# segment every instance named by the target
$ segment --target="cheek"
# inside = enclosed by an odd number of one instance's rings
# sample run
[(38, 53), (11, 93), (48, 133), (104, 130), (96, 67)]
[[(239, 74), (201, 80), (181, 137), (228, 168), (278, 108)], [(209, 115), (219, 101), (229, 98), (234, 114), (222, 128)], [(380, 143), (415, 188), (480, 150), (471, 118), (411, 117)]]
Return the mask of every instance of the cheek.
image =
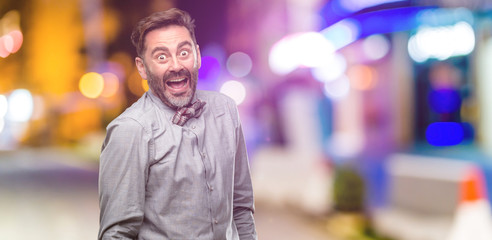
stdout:
[(162, 79), (162, 78), (165, 73), (166, 72), (164, 68), (155, 67), (151, 67), (153, 68), (150, 68), (150, 72), (149, 72), (153, 77), (154, 78), (158, 79)]

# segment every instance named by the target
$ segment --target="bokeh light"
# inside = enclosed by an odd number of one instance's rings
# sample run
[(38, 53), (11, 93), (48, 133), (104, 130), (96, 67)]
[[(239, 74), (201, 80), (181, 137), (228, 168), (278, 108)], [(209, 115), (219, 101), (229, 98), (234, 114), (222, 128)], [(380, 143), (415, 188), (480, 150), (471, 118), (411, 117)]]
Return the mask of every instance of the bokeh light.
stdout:
[(85, 74), (81, 77), (79, 84), (79, 88), (81, 92), (85, 97), (92, 98), (96, 98), (100, 96), (104, 88), (104, 79), (102, 75), (98, 73), (94, 72), (90, 72)]
[(475, 46), (475, 34), (471, 25), (466, 22), (462, 21), (450, 26), (431, 27), (426, 26), (419, 29), (416, 34), (411, 37), (408, 43), (408, 51), (413, 60), (417, 62), (423, 62), (430, 58), (434, 58), (440, 60), (444, 60), (454, 56), (459, 56), (466, 55), (472, 52)]
[(225, 82), (220, 89), (220, 92), (230, 97), (234, 100), (237, 105), (241, 104), (245, 99), (246, 95), (246, 90), (244, 86), (241, 82), (233, 80), (232, 80)]
[(336, 100), (342, 99), (348, 95), (350, 91), (350, 83), (348, 78), (345, 74), (343, 76), (335, 80), (331, 81), (325, 83), (323, 88), (325, 95), (331, 99)]
[(221, 73), (221, 67), (219, 62), (215, 57), (209, 56), (203, 56), (201, 59), (201, 66), (199, 70), (199, 78), (202, 80), (210, 82), (216, 81), (219, 77)]
[(101, 74), (102, 78), (103, 76), (104, 83), (104, 87), (102, 93), (101, 91), (101, 96), (106, 97), (111, 97), (115, 95), (118, 91), (119, 87), (119, 80), (116, 74), (109, 72), (106, 72)]
[(142, 87), (145, 92), (149, 90), (149, 87), (148, 80), (141, 79), (143, 80), (141, 81)]
[(420, 51), (418, 46), (416, 37), (414, 36), (412, 36), (409, 40), (408, 42), (407, 49), (410, 57), (416, 62), (420, 63), (424, 62), (429, 58), (424, 53)]
[(34, 103), (33, 102), (33, 98), (31, 94), (28, 90), (24, 89), (17, 89), (12, 92), (9, 96), (7, 100), (8, 100), (8, 104), (7, 119), (14, 122), (27, 122), (32, 117)]
[(298, 63), (296, 59), (290, 55), (294, 54), (291, 52), (292, 48), (292, 39), (295, 36), (288, 36), (281, 39), (281, 40), (274, 44), (269, 53), (269, 65), (271, 70), (275, 73), (281, 75), (287, 74), (292, 71), (298, 67)]
[(8, 41), (5, 36), (1, 36), (0, 39), (0, 57), (5, 58), (10, 55), (10, 53), (7, 49), (6, 47), (6, 43), (4, 42)]
[(378, 60), (386, 56), (389, 51), (390, 47), (390, 43), (387, 39), (387, 38), (382, 35), (378, 34), (374, 35), (372, 35), (364, 39), (362, 45), (364, 53), (368, 59), (373, 60)]
[(287, 36), (282, 39), (271, 48), (269, 55), (269, 66), (274, 73), (281, 75), (287, 74), (299, 67), (317, 67), (322, 66), (325, 62), (329, 60), (335, 51), (335, 48), (332, 43), (325, 38), (322, 34), (315, 32), (308, 32), (306, 33), (300, 33)]
[(9, 34), (3, 36), (3, 40), (4, 48), (9, 54), (12, 53), (12, 52), (14, 48), (14, 40), (11, 35), (7, 35)]
[(360, 28), (359, 24), (356, 20), (350, 19), (344, 19), (321, 31), (321, 34), (332, 43), (336, 50), (337, 50), (355, 41), (359, 37), (360, 33)]
[(7, 113), (8, 109), (8, 104), (7, 99), (5, 95), (0, 95), (0, 119), (3, 119)]
[(460, 109), (461, 103), (461, 98), (457, 90), (453, 89), (434, 89), (429, 93), (428, 100), (430, 106), (435, 112), (440, 113), (451, 113), (456, 111)]
[(291, 51), (296, 53), (290, 56), (294, 57), (299, 60), (299, 65), (305, 67), (318, 67), (331, 58), (331, 57), (335, 51), (335, 49), (331, 42), (327, 40), (324, 36), (319, 33), (315, 32), (309, 32), (297, 36), (299, 37), (293, 43), (293, 44)]
[(249, 55), (243, 52), (233, 52), (228, 58), (226, 64), (226, 66), (230, 74), (235, 77), (240, 78), (247, 76), (250, 72), (252, 68), (252, 61)]
[(455, 56), (466, 55), (471, 53), (475, 47), (475, 33), (473, 28), (469, 23), (462, 21), (454, 25), (454, 34), (457, 38), (454, 40), (456, 41), (454, 47), (454, 53), (453, 53)]
[(127, 79), (127, 85), (130, 92), (136, 96), (140, 96), (145, 93), (146, 90), (144, 88), (144, 80), (146, 83), (146, 80), (142, 78), (136, 68), (134, 66), (133, 70)]
[(336, 53), (332, 55), (331, 56), (331, 57), (321, 65), (317, 67), (310, 69), (312, 74), (315, 79), (321, 82), (326, 82), (334, 80), (342, 76), (346, 70), (347, 66), (347, 62), (345, 57), (342, 54)]
[(43, 97), (39, 95), (34, 95), (33, 98), (33, 112), (31, 118), (33, 120), (38, 120), (42, 118), (46, 115), (46, 106), (47, 108), (45, 101)]
[(1, 118), (0, 119), (0, 132), (1, 134), (4, 129), (5, 125), (5, 120)]
[(0, 57), (5, 58), (11, 54), (17, 52), (20, 48), (22, 44), (23, 40), (23, 35), (20, 30), (20, 13), (16, 10), (11, 10), (4, 15), (0, 20), (0, 36)]
[(224, 47), (220, 44), (216, 43), (210, 43), (208, 44), (202, 48), (202, 46), (200, 46), (200, 50), (202, 58), (202, 67), (203, 65), (203, 57), (205, 56), (209, 56), (217, 60), (219, 64), (220, 63), (224, 63), (226, 58), (226, 55)]
[(354, 65), (349, 68), (347, 72), (347, 75), (350, 80), (351, 84), (352, 87), (359, 90), (368, 90), (373, 89), (377, 82), (376, 70), (373, 68), (369, 66), (365, 65)]
[(338, 131), (333, 133), (333, 134), (327, 143), (327, 147), (330, 152), (334, 156), (342, 158), (351, 158), (355, 156), (361, 152), (364, 146), (364, 138), (356, 133), (347, 131)]
[(11, 53), (14, 53), (18, 51), (22, 45), (23, 41), (23, 36), (22, 32), (18, 30), (13, 30), (15, 31), (11, 31), (8, 35), (9, 36), (12, 38), (13, 43), (11, 51)]
[(461, 124), (456, 122), (436, 122), (429, 125), (426, 130), (426, 138), (429, 144), (436, 146), (449, 146), (456, 145), (462, 142), (464, 138), (464, 132), (463, 128)]

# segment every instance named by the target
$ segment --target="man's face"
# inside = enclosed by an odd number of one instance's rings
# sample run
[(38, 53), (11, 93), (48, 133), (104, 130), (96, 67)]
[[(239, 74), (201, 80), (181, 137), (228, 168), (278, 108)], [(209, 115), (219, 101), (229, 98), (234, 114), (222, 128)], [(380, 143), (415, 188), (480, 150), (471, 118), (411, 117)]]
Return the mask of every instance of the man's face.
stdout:
[(143, 56), (135, 58), (138, 71), (143, 78), (148, 80), (150, 88), (154, 94), (160, 98), (163, 103), (174, 109), (188, 105), (195, 94), (198, 76), (198, 70), (200, 66), (200, 55), (198, 46), (194, 44), (187, 29), (181, 26), (172, 25), (165, 27), (156, 29), (148, 32), (145, 38), (145, 49)]

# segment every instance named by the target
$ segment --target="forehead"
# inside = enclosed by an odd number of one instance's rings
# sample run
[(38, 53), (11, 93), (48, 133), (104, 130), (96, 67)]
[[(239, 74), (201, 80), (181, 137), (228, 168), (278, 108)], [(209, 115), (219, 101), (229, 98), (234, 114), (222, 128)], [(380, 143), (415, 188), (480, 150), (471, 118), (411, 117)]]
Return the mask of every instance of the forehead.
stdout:
[(174, 25), (169, 25), (171, 26), (167, 26), (155, 29), (147, 33), (145, 37), (145, 48), (148, 50), (158, 46), (163, 46), (169, 48), (176, 47), (180, 43), (184, 41), (188, 41), (191, 43), (193, 42), (190, 34), (186, 27)]

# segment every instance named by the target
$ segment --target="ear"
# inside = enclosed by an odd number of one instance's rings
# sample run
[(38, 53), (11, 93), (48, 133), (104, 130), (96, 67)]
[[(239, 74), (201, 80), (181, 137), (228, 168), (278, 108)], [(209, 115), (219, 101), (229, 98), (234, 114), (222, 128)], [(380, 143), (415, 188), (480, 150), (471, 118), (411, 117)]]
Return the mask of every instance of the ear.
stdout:
[(148, 79), (146, 68), (143, 59), (139, 57), (136, 57), (135, 59), (135, 63), (138, 71), (140, 75), (143, 79), (148, 80)]
[(196, 54), (197, 52), (196, 57), (197, 65), (197, 69), (200, 69), (201, 65), (201, 56), (200, 51), (198, 43), (196, 46)]

